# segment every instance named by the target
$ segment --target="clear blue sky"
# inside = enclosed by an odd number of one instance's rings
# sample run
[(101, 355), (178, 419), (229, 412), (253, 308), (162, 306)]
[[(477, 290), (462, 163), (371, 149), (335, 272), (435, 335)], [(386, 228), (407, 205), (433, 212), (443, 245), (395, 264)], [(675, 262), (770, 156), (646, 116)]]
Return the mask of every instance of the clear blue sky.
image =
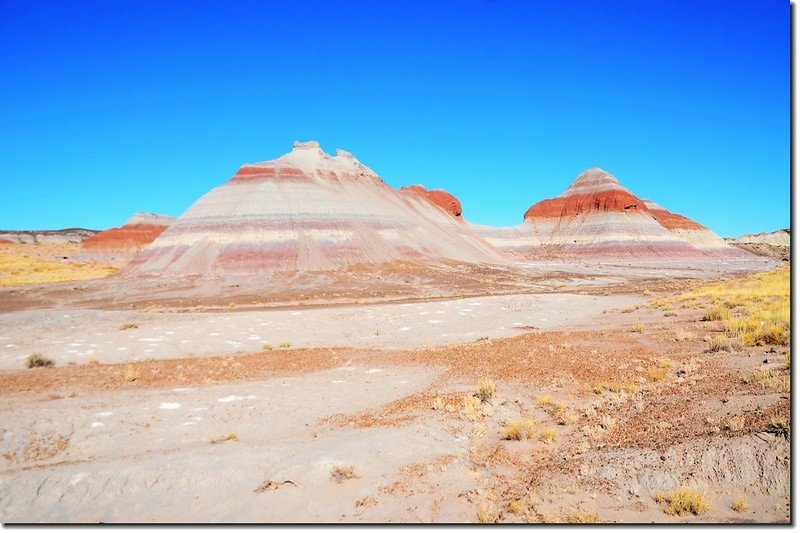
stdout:
[(134, 210), (178, 215), (209, 189), (226, 181), (242, 163), (272, 159), (289, 150), (294, 140), (317, 139), (328, 153), (340, 147), (352, 152), (393, 186), (415, 183), (449, 190), (463, 201), (465, 217), (475, 223), (517, 225), (531, 203), (560, 194), (584, 168), (597, 165), (615, 174), (634, 193), (701, 222), (724, 236), (789, 226), (789, 4), (785, 1), (502, 0), (417, 2), (385, 1), (81, 1), (44, 2), (1, 0), (0, 13), (0, 157), (2, 177), (0, 229), (80, 227), (104, 228), (121, 224)]

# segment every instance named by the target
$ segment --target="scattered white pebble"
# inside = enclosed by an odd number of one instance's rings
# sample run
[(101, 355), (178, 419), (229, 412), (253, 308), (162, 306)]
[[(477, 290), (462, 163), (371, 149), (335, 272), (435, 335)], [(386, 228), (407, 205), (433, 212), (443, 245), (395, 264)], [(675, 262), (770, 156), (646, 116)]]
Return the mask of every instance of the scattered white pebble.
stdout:
[(72, 486), (76, 485), (82, 481), (84, 479), (90, 476), (90, 474), (86, 472), (81, 472), (71, 477), (69, 484)]
[(144, 342), (160, 342), (164, 339), (158, 338), (140, 338), (139, 341)]
[(197, 411), (204, 411), (208, 410), (208, 407), (198, 407), (193, 410)]
[(191, 388), (176, 388), (171, 390), (174, 392), (182, 392), (194, 390)]
[(112, 415), (114, 413), (112, 412), (99, 412), (101, 413), (96, 413), (95, 416), (100, 417), (107, 417)]
[(241, 400), (244, 398), (240, 396), (231, 395), (226, 397), (218, 399), (217, 401), (223, 403), (229, 403), (235, 401)]
[(379, 369), (370, 369), (366, 371), (366, 374), (372, 374), (379, 373), (383, 370)]
[(220, 334), (216, 332), (211, 332), (213, 333), (209, 333), (209, 336), (219, 336)]
[(181, 407), (181, 403), (169, 402), (163, 402), (159, 404), (159, 409), (165, 409), (172, 410), (177, 409)]
[(408, 327), (402, 327), (397, 331), (408, 331), (412, 328)]
[(443, 322), (440, 320), (429, 320), (426, 322), (433, 324), (437, 324)]
[(105, 427), (104, 426), (106, 425), (104, 423), (97, 421), (96, 421), (91, 424), (91, 428)]

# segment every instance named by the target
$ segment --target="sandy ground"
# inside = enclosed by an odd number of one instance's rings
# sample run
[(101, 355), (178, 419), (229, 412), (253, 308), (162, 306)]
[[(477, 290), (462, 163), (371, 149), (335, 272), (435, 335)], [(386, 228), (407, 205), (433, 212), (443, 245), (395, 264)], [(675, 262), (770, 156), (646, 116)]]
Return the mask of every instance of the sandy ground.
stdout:
[[(513, 336), (528, 331), (591, 326), (604, 311), (630, 306), (643, 300), (635, 295), (596, 296), (565, 294), (511, 295), (416, 303), (351, 306), (331, 308), (230, 312), (189, 313), (93, 310), (89, 309), (57, 310), (29, 310), (0, 314), (0, 369), (19, 369), (31, 352), (39, 352), (54, 358), (60, 367), (71, 362), (81, 364), (96, 360), (107, 364), (135, 360), (231, 354), (258, 351), (267, 343), (277, 350), (285, 342), (294, 347), (380, 347), (389, 349), (464, 343), (483, 337), (494, 338)], [(126, 324), (138, 327), (120, 330)]]
[[(789, 416), (788, 347), (757, 347), (709, 353), (706, 337), (720, 333), (720, 323), (700, 321), (701, 310), (679, 306), (667, 312), (647, 305), (648, 300), (679, 292), (694, 282), (686, 264), (676, 271), (615, 265), (590, 276), (566, 273), (525, 285), (526, 293), (540, 283), (539, 294), (468, 295), (393, 303), (329, 304), (305, 308), (287, 297), (285, 306), (252, 310), (163, 306), (153, 312), (108, 306), (108, 298), (95, 308), (64, 297), (40, 309), (29, 306), (49, 290), (30, 289), (0, 316), (0, 518), (4, 522), (482, 522), (788, 523), (790, 441), (776, 421)], [(704, 492), (711, 508), (703, 515), (668, 516), (657, 496), (683, 485)], [(22, 369), (24, 357), (37, 350), (56, 360), (55, 368)], [(451, 279), (450, 292), (473, 292), (479, 283), (464, 273)], [(510, 422), (528, 420), (529, 433), (520, 440), (502, 439)], [(492, 379), (497, 391), (482, 403), (475, 397), (478, 379)], [(776, 377), (769, 385), (745, 379), (756, 370), (768, 370)], [(724, 266), (694, 277), (731, 277), (737, 272)], [(747, 502), (744, 511), (732, 509), (737, 499)]]

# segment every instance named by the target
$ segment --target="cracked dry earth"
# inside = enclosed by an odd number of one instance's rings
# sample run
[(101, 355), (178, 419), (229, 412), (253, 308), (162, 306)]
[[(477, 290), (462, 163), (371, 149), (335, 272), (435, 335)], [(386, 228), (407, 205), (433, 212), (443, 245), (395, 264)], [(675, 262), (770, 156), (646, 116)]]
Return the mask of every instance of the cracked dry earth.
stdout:
[[(719, 331), (719, 323), (701, 322), (698, 309), (676, 309), (670, 316), (645, 304), (634, 308), (613, 292), (593, 296), (595, 313), (586, 313), (586, 299), (558, 299), (562, 313), (576, 317), (547, 329), (513, 329), (514, 316), (504, 316), (490, 298), (482, 300), (488, 331), (470, 323), (472, 339), (432, 346), (422, 337), (417, 345), (388, 350), (372, 346), (286, 348), (230, 354), (158, 359), (158, 349), (138, 360), (0, 371), (0, 518), (4, 522), (343, 522), (780, 522), (789, 522), (789, 430), (775, 421), (790, 418), (788, 347), (752, 347), (729, 352), (708, 352), (705, 337)], [(666, 514), (663, 496), (684, 484), (704, 494), (710, 509), (700, 516)], [(757, 369), (771, 369), (770, 383), (745, 381)], [(492, 315), (503, 317), (510, 332), (498, 337)], [(667, 293), (635, 298), (640, 304)], [(477, 384), (485, 381), (482, 402)]]

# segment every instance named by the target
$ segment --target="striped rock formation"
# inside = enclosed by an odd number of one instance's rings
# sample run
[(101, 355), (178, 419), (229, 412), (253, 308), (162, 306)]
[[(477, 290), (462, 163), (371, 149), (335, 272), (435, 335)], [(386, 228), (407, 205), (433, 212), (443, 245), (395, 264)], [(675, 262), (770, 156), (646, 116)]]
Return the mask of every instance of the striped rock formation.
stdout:
[(441, 189), (427, 190), (420, 185), (412, 185), (408, 187), (401, 187), (400, 192), (419, 196), (425, 198), (447, 212), (456, 219), (462, 220), (462, 206), (459, 200), (451, 194)]
[(197, 201), (151, 244), (136, 256), (124, 271), (130, 274), (182, 275), (201, 274), (247, 274), (275, 271), (308, 271), (333, 270), (359, 263), (379, 263), (397, 260), (424, 262), (458, 261), (474, 263), (508, 263), (508, 258), (468, 230), (459, 220), (450, 203), (441, 204), (442, 194), (423, 194), (416, 190), (400, 192), (387, 185), (372, 171), (347, 152), (338, 149), (334, 157), (324, 153), (314, 141), (296, 144), (291, 152), (275, 160), (242, 166), (227, 183), (212, 190)]
[(660, 224), (674, 234), (680, 236), (697, 249), (708, 252), (738, 253), (738, 249), (729, 245), (725, 240), (704, 226), (684, 216), (670, 212), (654, 202), (644, 199), (643, 201), (649, 212)]
[(101, 259), (118, 264), (125, 264), (141, 250), (151, 243), (174, 221), (173, 217), (140, 212), (133, 215), (120, 227), (99, 232), (86, 239), (82, 245), (82, 256), (86, 258)]
[(531, 206), (524, 215), (524, 222), (517, 226), (506, 228), (494, 228), (474, 225), (474, 230), (498, 248), (515, 255), (530, 257), (553, 257), (583, 255), (617, 258), (643, 257), (647, 258), (692, 256), (721, 251), (731, 252), (732, 248), (706, 228), (684, 217), (669, 212), (650, 202), (640, 199), (620, 184), (615, 177), (599, 168), (592, 168), (585, 171), (558, 197), (541, 201)]

